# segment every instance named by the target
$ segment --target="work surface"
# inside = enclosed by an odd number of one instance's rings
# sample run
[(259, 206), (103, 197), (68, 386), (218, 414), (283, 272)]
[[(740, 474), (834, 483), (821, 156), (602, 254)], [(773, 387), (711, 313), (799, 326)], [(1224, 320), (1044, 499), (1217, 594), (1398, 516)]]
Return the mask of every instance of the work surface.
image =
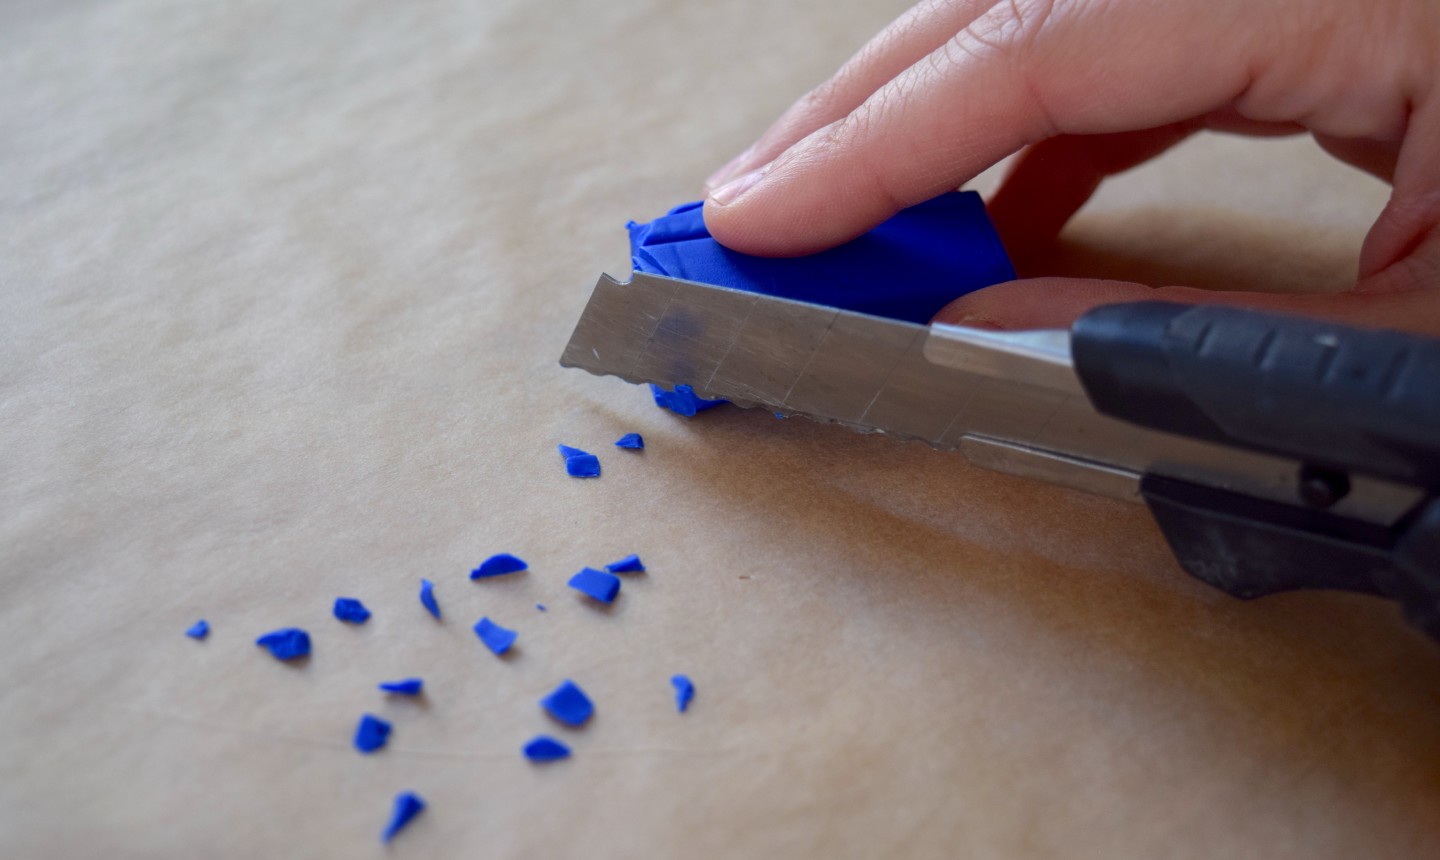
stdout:
[[(652, 408), (644, 391), (555, 364), (597, 274), (628, 272), (623, 223), (697, 196), (699, 181), (899, 10), (899, 2), (724, 3), (18, 2), (0, 9), (0, 775), (0, 851), (6, 858), (381, 856), (377, 836), (396, 791), (418, 790), (430, 807), (387, 851), (392, 857), (1415, 857), (1440, 855), (1440, 651), (1404, 626), (1391, 605), (1357, 596), (1304, 593), (1242, 603), (1208, 590), (1178, 570), (1143, 509), (975, 470), (956, 454), (728, 408), (688, 421)], [(1105, 187), (1047, 267), (1165, 282), (1333, 289), (1343, 284), (1386, 188), (1327, 160), (1308, 140), (1250, 143), (1210, 136)], [(609, 611), (586, 605), (564, 585), (572, 571), (632, 552), (648, 563)], [(598, 715), (580, 732), (548, 722), (535, 700), (566, 676), (593, 694)], [(290, 624), (310, 629), (316, 651), (305, 666), (282, 666), (252, 644), (258, 633)], [(482, 614), (520, 630), (517, 655), (499, 661), (469, 631)], [(394, 720), (390, 747), (366, 758), (348, 740), (364, 711)], [(567, 479), (554, 445), (563, 442), (601, 453), (600, 481)], [(536, 768), (518, 750), (538, 731), (570, 741), (574, 759)], [(474, 584), (467, 571), (500, 550), (526, 557), (530, 573)], [(415, 674), (429, 685), (425, 702), (383, 701), (375, 682)], [(329, 616), (336, 595), (362, 597), (376, 617), (356, 629)], [(690, 674), (699, 692), (688, 714), (674, 713), (668, 678)], [(445, 620), (435, 624), (415, 599), (420, 577), (435, 579)], [(630, 430), (650, 443), (643, 455), (610, 447)], [(181, 635), (200, 616), (215, 628), (205, 643)]]

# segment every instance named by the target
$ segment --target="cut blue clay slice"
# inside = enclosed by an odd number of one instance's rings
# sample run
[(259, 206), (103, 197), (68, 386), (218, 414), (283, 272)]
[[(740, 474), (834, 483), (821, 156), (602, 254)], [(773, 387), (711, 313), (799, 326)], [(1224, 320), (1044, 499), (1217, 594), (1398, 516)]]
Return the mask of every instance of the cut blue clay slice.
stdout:
[(402, 830), (421, 812), (425, 809), (426, 805), (422, 798), (416, 793), (407, 791), (397, 794), (394, 800), (390, 819), (381, 835), (381, 842), (388, 843)]
[(684, 713), (695, 694), (695, 687), (691, 679), (681, 673), (671, 677), (671, 683), (674, 689), (676, 707), (680, 713)]
[(434, 592), (434, 583), (427, 579), (422, 578), (419, 599), (426, 610), (438, 621), (441, 617), (441, 613)]
[(193, 639), (202, 640), (206, 638), (210, 631), (210, 627), (208, 623), (205, 619), (200, 619), (185, 631), (185, 635)]
[(518, 637), (518, 633), (513, 630), (507, 629), (493, 622), (487, 617), (482, 617), (474, 626), (475, 633), (488, 648), (497, 656), (505, 654), (510, 648)]
[(715, 241), (705, 227), (701, 202), (685, 203), (651, 222), (628, 224), (634, 270), (923, 324), (953, 299), (986, 286), (1015, 279), (1015, 272), (987, 215), (981, 198), (976, 192), (951, 192), (907, 208), (862, 236), (835, 248), (802, 257), (776, 258), (755, 257), (731, 251)]
[(311, 642), (307, 632), (298, 628), (284, 628), (264, 634), (256, 640), (256, 644), (266, 648), (275, 659), (285, 661), (299, 658), (308, 655), (311, 650)]
[(385, 746), (393, 726), (387, 721), (369, 714), (364, 714), (358, 723), (354, 737), (354, 745), (361, 753), (368, 754)]
[(568, 758), (572, 751), (564, 744), (558, 740), (548, 736), (542, 735), (534, 738), (524, 746), (523, 751), (526, 758), (535, 762), (548, 762)]
[(619, 578), (610, 573), (586, 567), (571, 577), (567, 584), (572, 588), (596, 600), (606, 603), (611, 603), (619, 593), (621, 585)]
[(527, 563), (516, 556), (506, 553), (501, 553), (489, 557), (470, 573), (471, 580), (510, 574), (527, 570)]
[(563, 459), (567, 460), (576, 456), (588, 456), (588, 452), (568, 445), (561, 444), (556, 447)]
[(371, 617), (371, 613), (359, 599), (340, 597), (335, 600), (333, 611), (334, 616), (343, 622), (355, 624), (363, 624)]
[(645, 568), (637, 554), (630, 554), (630, 555), (606, 565), (605, 570), (614, 573), (644, 572)]
[(541, 700), (541, 705), (551, 716), (565, 724), (576, 727), (583, 725), (593, 714), (594, 710), (592, 702), (580, 687), (571, 680), (567, 679)]
[(693, 417), (698, 413), (726, 403), (724, 399), (705, 399), (696, 395), (692, 387), (684, 384), (677, 385), (673, 391), (652, 384), (651, 389), (655, 404), (685, 417)]
[(381, 682), (378, 686), (381, 691), (397, 695), (414, 696), (420, 695), (423, 690), (423, 678), (408, 678), (403, 680)]
[(539, 611), (544, 612), (548, 610), (544, 604), (536, 603), (535, 608)]
[(614, 443), (616, 447), (633, 450), (643, 450), (645, 446), (643, 438), (640, 434), (634, 433), (628, 433), (623, 435)]

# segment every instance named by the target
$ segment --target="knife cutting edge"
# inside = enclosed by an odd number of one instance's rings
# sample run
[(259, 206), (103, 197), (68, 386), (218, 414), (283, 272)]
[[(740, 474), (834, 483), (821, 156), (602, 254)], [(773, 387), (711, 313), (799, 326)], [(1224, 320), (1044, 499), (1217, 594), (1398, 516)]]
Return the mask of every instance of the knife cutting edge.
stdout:
[(940, 324), (921, 325), (732, 289), (637, 272), (626, 284), (602, 274), (562, 356), (560, 364), (637, 383), (690, 386), (700, 395), (960, 451), (976, 465), (1148, 505), (1184, 570), (1241, 599), (1292, 589), (1327, 588), (1378, 594), (1399, 601), (1411, 623), (1440, 640), (1440, 339), (1235, 308), (1147, 302), (1097, 307), (1068, 330), (993, 332)]

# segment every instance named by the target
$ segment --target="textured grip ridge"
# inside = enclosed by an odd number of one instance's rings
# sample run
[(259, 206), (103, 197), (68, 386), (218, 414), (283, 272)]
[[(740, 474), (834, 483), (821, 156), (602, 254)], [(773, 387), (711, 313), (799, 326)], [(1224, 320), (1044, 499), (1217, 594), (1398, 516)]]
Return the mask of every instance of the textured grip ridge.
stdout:
[(1291, 457), (1337, 470), (1354, 471), (1440, 490), (1440, 340), (1393, 331), (1356, 328), (1326, 321), (1219, 306), (1194, 306), (1151, 302), (1101, 307), (1080, 318), (1071, 334), (1077, 372), (1099, 411), (1158, 430)]

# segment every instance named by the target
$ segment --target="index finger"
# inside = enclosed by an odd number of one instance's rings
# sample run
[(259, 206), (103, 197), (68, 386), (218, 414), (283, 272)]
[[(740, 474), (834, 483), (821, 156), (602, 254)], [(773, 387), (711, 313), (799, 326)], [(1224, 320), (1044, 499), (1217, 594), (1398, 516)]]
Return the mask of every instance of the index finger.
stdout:
[(1088, 134), (1150, 128), (1198, 116), (1235, 102), (1249, 86), (1258, 28), (1235, 25), (1247, 17), (1247, 5), (1230, 0), (1227, 10), (1210, 3), (1198, 17), (1183, 4), (1014, 0), (989, 9), (936, 50), (887, 83), (846, 116), (808, 135), (768, 164), (712, 191), (704, 209), (707, 225), (720, 242), (743, 252), (781, 256), (809, 253), (852, 239), (903, 208), (957, 187), (997, 161), (1031, 143), (1060, 134)]

